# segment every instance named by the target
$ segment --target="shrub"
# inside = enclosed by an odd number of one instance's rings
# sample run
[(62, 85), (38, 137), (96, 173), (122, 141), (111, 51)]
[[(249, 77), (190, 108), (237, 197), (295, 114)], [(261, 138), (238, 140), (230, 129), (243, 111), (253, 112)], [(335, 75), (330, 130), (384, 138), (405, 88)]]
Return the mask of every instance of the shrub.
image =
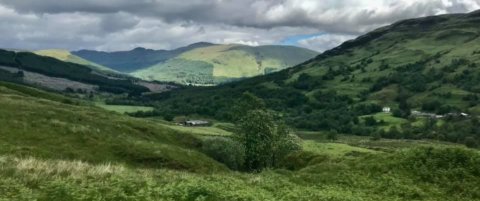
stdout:
[(442, 106), (442, 102), (441, 104), (438, 100), (429, 100), (425, 102), (422, 105), (422, 110), (427, 111), (434, 112), (438, 110), (440, 110), (438, 109)]
[(473, 179), (476, 177), (480, 176), (480, 155), (474, 151), (460, 148), (439, 148), (428, 147), (424, 148), (418, 148), (404, 153), (403, 158), (399, 160), (402, 164), (399, 166), (416, 176), (421, 180), (425, 182), (437, 183), (443, 185), (447, 185), (448, 182), (456, 180), (462, 180)]
[(206, 138), (203, 142), (202, 148), (202, 152), (203, 152), (214, 159), (224, 164), (231, 169), (235, 170), (239, 170), (242, 168), (244, 161), (244, 147), (238, 142), (229, 138), (221, 137), (212, 137)]
[(473, 148), (477, 148), (479, 145), (476, 139), (472, 137), (468, 137), (464, 140), (466, 141), (464, 142), (467, 147)]
[(383, 135), (386, 135), (383, 133), (385, 133), (383, 129), (381, 129), (377, 131), (372, 133), (371, 136), (371, 138), (369, 138), (373, 141), (377, 141), (380, 140)]
[(164, 120), (169, 121), (173, 121), (175, 117), (174, 115), (170, 114), (167, 114), (163, 115)]
[(327, 138), (328, 140), (332, 140), (333, 141), (338, 139), (338, 135), (336, 130), (331, 130), (331, 131), (327, 133)]
[(373, 116), (369, 116), (364, 119), (365, 121), (365, 125), (368, 126), (373, 126), (377, 125), (378, 122), (377, 121)]

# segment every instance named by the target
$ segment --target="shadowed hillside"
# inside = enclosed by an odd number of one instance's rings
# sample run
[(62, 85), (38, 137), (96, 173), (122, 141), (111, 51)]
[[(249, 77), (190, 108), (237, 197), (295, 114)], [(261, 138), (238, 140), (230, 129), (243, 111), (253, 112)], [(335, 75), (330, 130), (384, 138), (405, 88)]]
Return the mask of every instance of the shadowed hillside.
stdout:
[(146, 68), (159, 63), (164, 62), (169, 59), (173, 58), (184, 52), (197, 48), (207, 47), (215, 44), (200, 42), (184, 47), (179, 48), (174, 50), (155, 50), (147, 49), (139, 47), (129, 51), (107, 52), (88, 50), (84, 50), (76, 51), (72, 52), (72, 54), (92, 62), (94, 62), (118, 71), (127, 73), (135, 71), (141, 69)]

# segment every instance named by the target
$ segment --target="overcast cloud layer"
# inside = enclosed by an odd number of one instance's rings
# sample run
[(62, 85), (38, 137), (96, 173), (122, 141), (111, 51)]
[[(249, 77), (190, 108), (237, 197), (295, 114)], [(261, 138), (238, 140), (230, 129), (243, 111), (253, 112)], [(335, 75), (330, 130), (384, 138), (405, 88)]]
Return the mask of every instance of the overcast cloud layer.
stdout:
[(289, 44), (301, 46), (321, 51), (334, 47), (345, 41), (378, 27), (386, 25), (402, 19), (449, 13), (463, 13), (480, 9), (480, 0), (190, 0), (186, 1), (172, 0), (0, 0), (0, 48), (41, 49), (57, 48), (73, 50), (84, 49), (91, 49), (112, 51), (117, 50), (127, 50), (139, 46), (155, 49), (170, 49), (201, 41), (217, 43), (238, 43), (252, 45), (281, 44), (287, 40)]

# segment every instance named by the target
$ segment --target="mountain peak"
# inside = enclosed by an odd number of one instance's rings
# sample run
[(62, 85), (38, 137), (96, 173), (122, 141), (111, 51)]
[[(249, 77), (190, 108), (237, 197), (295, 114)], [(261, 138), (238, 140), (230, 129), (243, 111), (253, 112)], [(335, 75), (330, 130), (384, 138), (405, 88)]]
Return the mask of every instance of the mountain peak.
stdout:
[(216, 45), (216, 44), (208, 42), (196, 42), (198, 43), (194, 43), (187, 46), (188, 47), (202, 47)]
[(152, 49), (148, 49), (143, 47), (137, 47), (131, 50), (134, 51), (154, 51)]

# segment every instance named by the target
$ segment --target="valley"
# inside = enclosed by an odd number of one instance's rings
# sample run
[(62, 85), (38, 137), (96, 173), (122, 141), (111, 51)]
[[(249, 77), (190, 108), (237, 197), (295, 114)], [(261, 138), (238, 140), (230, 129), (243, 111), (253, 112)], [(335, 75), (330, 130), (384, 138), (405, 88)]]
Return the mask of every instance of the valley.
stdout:
[(122, 200), (211, 201), (270, 201), (283, 200), (374, 201), (395, 200), (444, 201), (480, 200), (480, 26), (480, 11), (460, 14), (447, 14), (403, 20), (374, 30), (322, 53), (304, 48), (285, 45), (259, 45), (255, 46), (202, 42), (170, 50), (138, 48), (128, 51), (63, 50), (59, 49), (29, 50), (0, 50), (0, 178), (0, 200), (36, 200), (40, 201), (89, 200), (116, 201)]

